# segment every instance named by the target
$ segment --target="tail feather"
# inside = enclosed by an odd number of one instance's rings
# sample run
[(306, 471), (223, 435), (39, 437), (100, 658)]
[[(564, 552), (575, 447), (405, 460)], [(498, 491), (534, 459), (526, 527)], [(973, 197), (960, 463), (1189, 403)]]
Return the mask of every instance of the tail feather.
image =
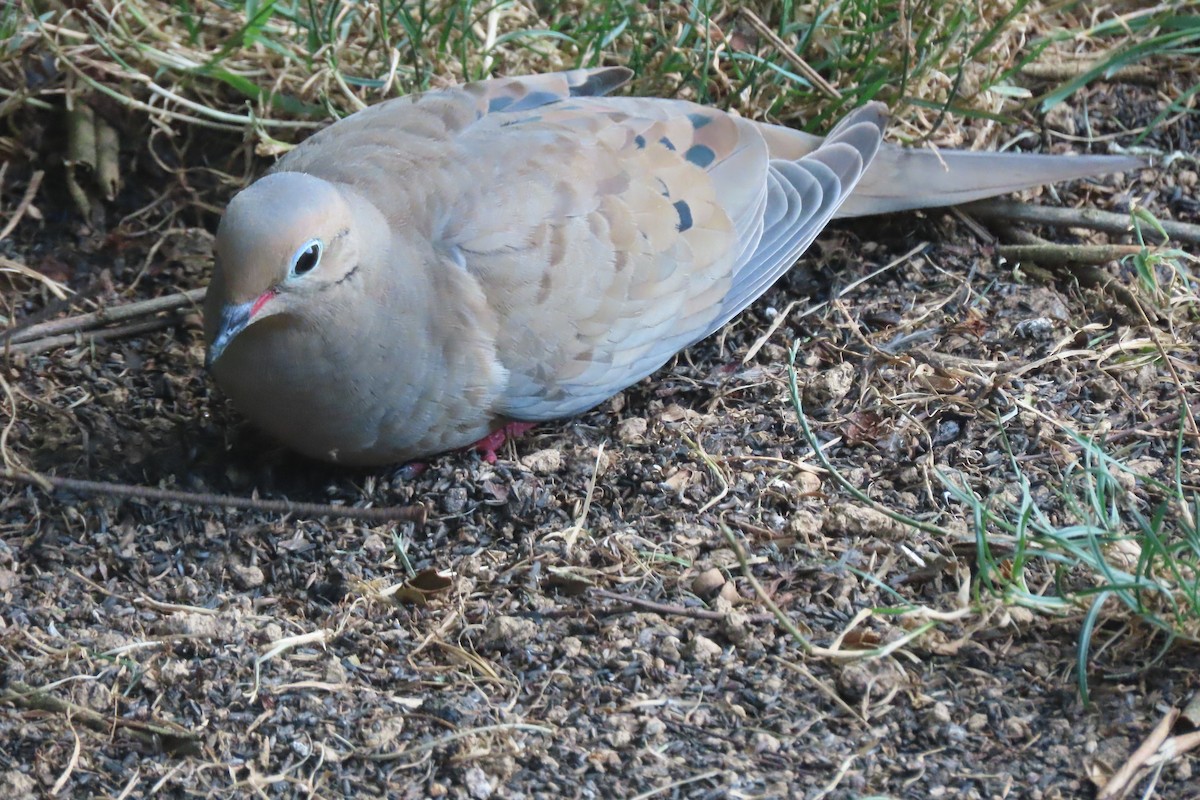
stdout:
[[(952, 205), (1004, 194), (1040, 185), (1102, 175), (1147, 166), (1146, 160), (1128, 156), (1060, 155), (917, 149), (883, 145), (851, 195), (838, 210), (836, 217), (843, 218)], [(772, 159), (798, 160), (818, 147), (823, 138), (781, 126), (758, 123)]]
[(862, 216), (914, 209), (954, 205), (1051, 183), (1096, 176), (1139, 168), (1147, 163), (1141, 158), (1123, 156), (1083, 156), (965, 151), (934, 151), (887, 146), (882, 148), (851, 196), (839, 210), (838, 217)]

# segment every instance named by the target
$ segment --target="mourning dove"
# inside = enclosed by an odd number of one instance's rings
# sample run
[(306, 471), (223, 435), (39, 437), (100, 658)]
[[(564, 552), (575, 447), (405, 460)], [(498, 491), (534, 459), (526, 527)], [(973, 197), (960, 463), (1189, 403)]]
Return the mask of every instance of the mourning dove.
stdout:
[(679, 351), (720, 329), (785, 273), (832, 218), (951, 204), (1045, 183), (1136, 167), (1134, 159), (907, 150), (881, 143), (886, 109), (876, 102), (851, 112), (825, 139), (680, 100), (603, 96), (631, 77), (622, 67), (484, 81), (384, 102), (347, 117), (310, 137), (230, 202), (216, 235), (214, 272), (205, 305), (208, 364), (217, 383), (247, 417), (286, 444), (309, 456), (357, 466), (401, 462), (469, 445), (513, 421), (535, 422), (579, 414), (655, 371)]

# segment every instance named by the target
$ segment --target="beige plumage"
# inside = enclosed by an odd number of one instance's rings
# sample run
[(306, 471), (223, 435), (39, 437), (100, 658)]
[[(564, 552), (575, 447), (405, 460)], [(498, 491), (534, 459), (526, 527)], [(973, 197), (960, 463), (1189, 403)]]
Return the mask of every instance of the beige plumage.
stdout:
[(886, 113), (878, 103), (855, 110), (824, 139), (679, 100), (602, 97), (628, 79), (628, 70), (609, 68), (487, 81), (382, 103), (337, 122), (308, 139), (231, 202), (217, 232), (216, 264), (205, 307), (209, 364), (216, 381), (246, 416), (288, 445), (311, 456), (352, 464), (395, 463), (471, 444), (511, 420), (538, 421), (579, 414), (654, 371), (680, 350), (718, 330), (786, 271), (831, 218), (955, 203), (1043, 183), (1135, 167), (1133, 159), (907, 151), (881, 143)]

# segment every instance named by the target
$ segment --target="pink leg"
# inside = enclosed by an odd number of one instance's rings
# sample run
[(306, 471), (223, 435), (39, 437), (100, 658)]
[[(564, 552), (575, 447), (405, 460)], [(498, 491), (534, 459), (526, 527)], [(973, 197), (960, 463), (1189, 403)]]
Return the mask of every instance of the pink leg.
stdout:
[(522, 435), (535, 427), (537, 423), (523, 422), (511, 422), (477, 441), (471, 448), (479, 452), (487, 463), (494, 464), (497, 459), (497, 451), (510, 437), (514, 438)]
[(414, 480), (424, 473), (428, 468), (428, 462), (420, 461), (411, 461), (403, 464), (397, 471), (399, 476), (404, 480)]

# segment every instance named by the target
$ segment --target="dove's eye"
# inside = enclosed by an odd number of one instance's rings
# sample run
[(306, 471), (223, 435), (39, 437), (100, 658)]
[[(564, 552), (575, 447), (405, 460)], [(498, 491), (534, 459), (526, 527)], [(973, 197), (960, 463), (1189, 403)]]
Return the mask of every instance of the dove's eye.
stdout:
[(294, 277), (300, 277), (312, 271), (319, 265), (323, 249), (322, 241), (314, 239), (304, 244), (292, 257), (288, 275)]

